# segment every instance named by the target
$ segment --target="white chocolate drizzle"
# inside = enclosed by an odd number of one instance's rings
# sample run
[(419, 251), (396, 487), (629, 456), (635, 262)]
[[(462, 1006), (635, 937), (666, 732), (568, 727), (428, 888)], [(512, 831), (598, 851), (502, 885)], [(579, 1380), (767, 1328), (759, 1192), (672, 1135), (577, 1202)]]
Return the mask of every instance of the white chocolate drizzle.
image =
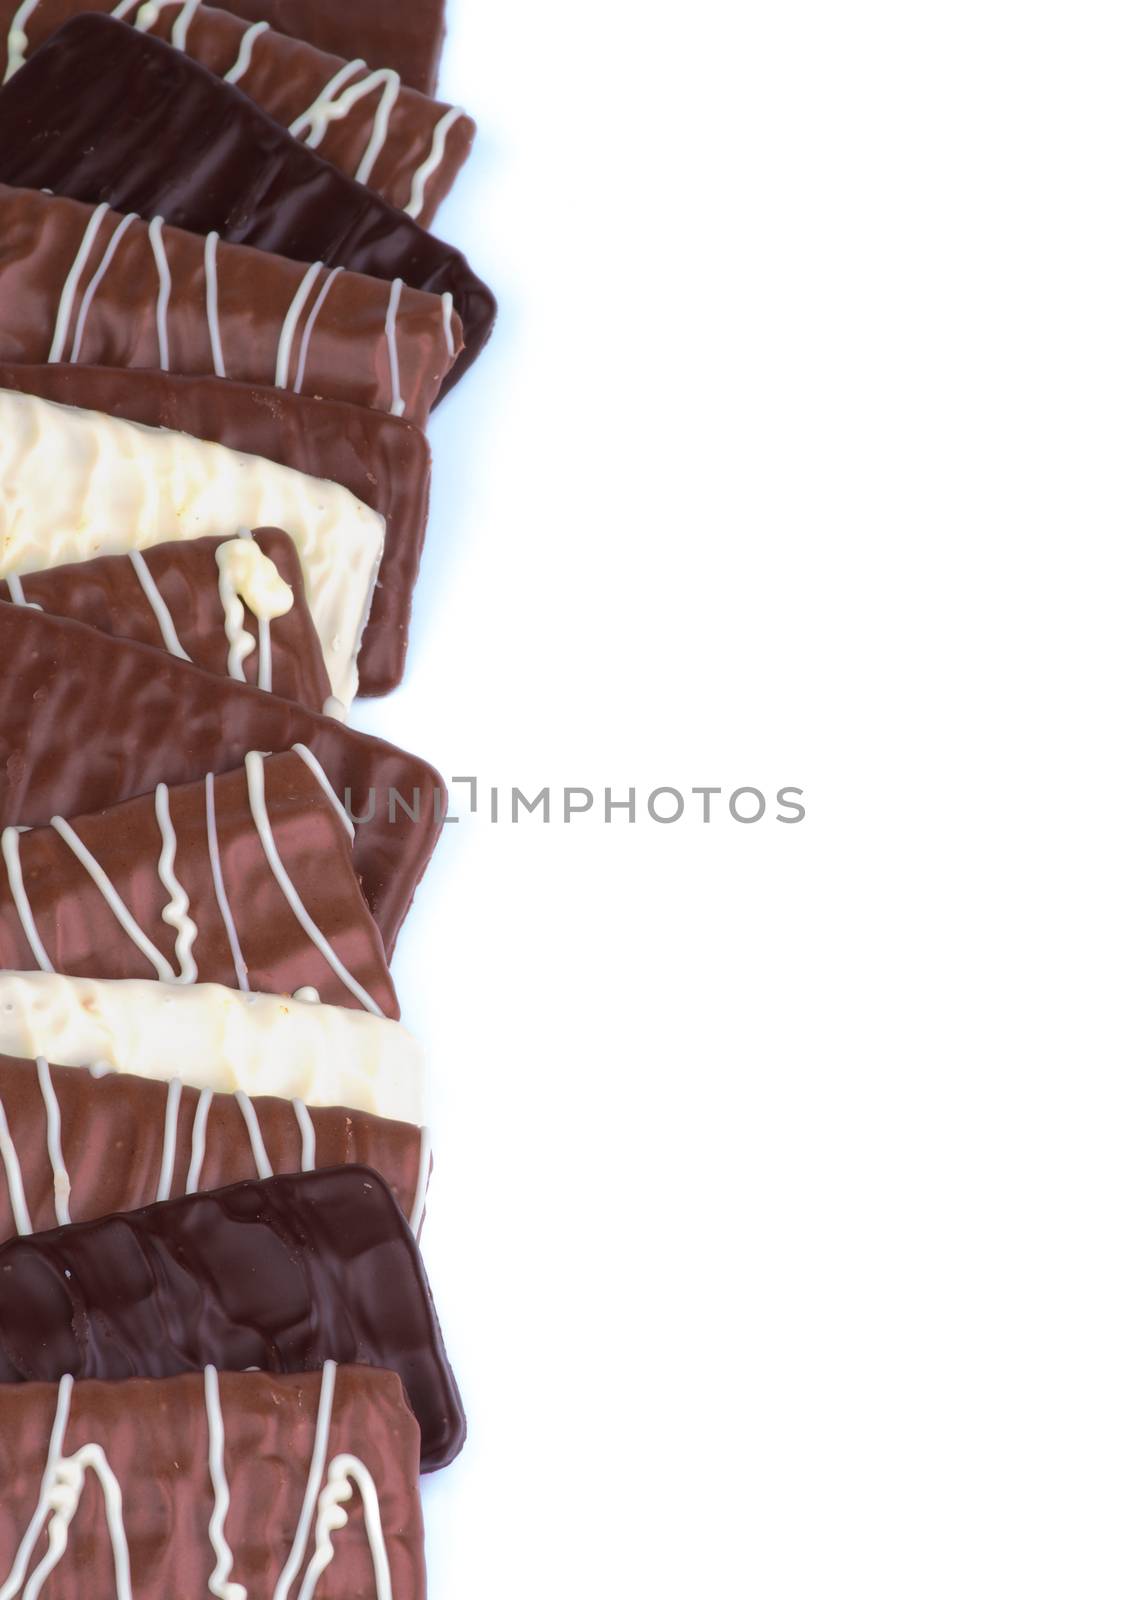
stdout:
[(27, 1205), (23, 1183), (19, 1155), (12, 1138), (3, 1104), (0, 1100), (0, 1159), (3, 1163), (14, 1223), (18, 1234), (27, 1235), (34, 1231)]
[(189, 915), (189, 896), (174, 872), (177, 841), (170, 815), (168, 785), (160, 783), (154, 792), (155, 812), (162, 842), (158, 866), (159, 879), (171, 898), (161, 913), (162, 920), (176, 932), (175, 957), (179, 965), (179, 982), (190, 984), (197, 980), (198, 970), (191, 950), (198, 932), (197, 925)]
[(346, 807), (336, 794), (328, 777), (320, 763), (308, 746), (299, 743), (290, 747), (306, 764), (334, 807), (343, 824), (350, 839), (355, 839), (355, 825)]
[(296, 139), (305, 136), (305, 142), (314, 148), (319, 144), (332, 117), (337, 95), (344, 84), (367, 65), (363, 60), (356, 59), (343, 64), (321, 91), (314, 103), (288, 126), (288, 130)]
[(192, 1136), (190, 1160), (187, 1176), (185, 1194), (190, 1195), (197, 1191), (205, 1155), (206, 1126), (215, 1091), (209, 1088), (203, 1088), (200, 1093), (192, 1127)]
[(330, 1464), (325, 1486), (319, 1497), (314, 1535), (315, 1549), (304, 1578), (297, 1600), (312, 1600), (318, 1581), (333, 1559), (332, 1533), (344, 1527), (348, 1519), (344, 1504), (352, 1498), (354, 1482), (361, 1496), (365, 1528), (373, 1563), (376, 1600), (392, 1600), (392, 1585), (376, 1484), (371, 1472), (359, 1457), (344, 1453), (336, 1456)]
[(345, 269), (336, 265), (328, 274), (310, 312), (305, 325), (299, 351), (296, 376), (293, 388), (295, 393), (301, 393), (304, 379), (310, 344), (315, 324), (336, 279)]
[(133, 549), (128, 556), (144, 594), (154, 613), (164, 645), (168, 652), (189, 663), (191, 659), (179, 640), (169, 609), (163, 599), (147, 566), (142, 552)]
[(64, 1375), (59, 1382), (56, 1411), (49, 1439), (46, 1461), (37, 1505), (19, 1545), (8, 1577), (0, 1588), (0, 1600), (12, 1600), (23, 1584), (31, 1556), (52, 1508), (51, 1499), (69, 1417), (74, 1380), (71, 1375)]
[(385, 335), (390, 367), (391, 395), (390, 412), (397, 417), (404, 416), (405, 404), (400, 391), (400, 374), (396, 332), (396, 324), (403, 283), (399, 277), (391, 285), (385, 323)]
[(38, 0), (22, 0), (12, 20), (7, 41), (7, 60), (3, 82), (7, 82), (25, 62), (28, 42), (25, 26), (38, 5)]
[(280, 857), (274, 837), (265, 798), (264, 757), (260, 752), (249, 752), (244, 760), (251, 813), (269, 867), (298, 922), (331, 969), (362, 1006), (366, 1010), (379, 1017), (383, 1014), (375, 999), (348, 970), (306, 908)]
[(37, 1077), (46, 1116), (46, 1144), (53, 1175), (53, 1196), (57, 1223), (61, 1226), (70, 1224), (69, 1204), (71, 1185), (62, 1150), (62, 1132), (60, 1110), (46, 1059), (39, 1055), (36, 1059)]
[(102, 867), (66, 819), (56, 816), (51, 819), (51, 825), (70, 848), (103, 896), (110, 910), (127, 936), (153, 965), (159, 978), (170, 983), (176, 982), (175, 973), (169, 962), (140, 927)]
[(234, 84), (240, 81), (250, 66), (254, 44), (261, 35), (268, 30), (270, 24), (266, 21), (250, 24), (243, 36), (238, 55), (234, 64), (224, 76), (224, 81)]
[[(272, 1600), (286, 1600), (291, 1590), (309, 1541), (309, 1533), (324, 1471), (327, 1454), (337, 1368), (335, 1362), (328, 1360), (323, 1364), (322, 1378), (309, 1474), (293, 1542), (285, 1564), (273, 1591)], [(5, 1600), (4, 1594), (0, 1593), (0, 1600)]]
[(450, 359), (454, 359), (456, 353), (455, 340), (453, 328), (453, 317), (454, 303), (452, 291), (445, 291), (441, 297), (443, 329), (447, 352)]
[(92, 211), (81, 239), (79, 247), (63, 285), (52, 340), (47, 359), (49, 364), (56, 364), (61, 360), (77, 288), (101, 225), (110, 208), (108, 203), (103, 202)]
[(256, 646), (253, 637), (244, 626), (244, 608), (248, 608), (258, 620), (260, 644), (258, 686), (266, 690), (272, 689), (272, 656), (269, 627), (271, 620), (287, 613), (294, 604), (293, 591), (281, 576), (275, 564), (253, 539), (250, 529), (243, 529), (237, 537), (218, 546), (216, 553), (225, 632), (229, 643), (228, 670), (232, 677), (245, 680), (244, 661)]
[(246, 1600), (247, 1590), (240, 1584), (228, 1581), (233, 1567), (233, 1553), (225, 1538), (225, 1522), (230, 1503), (230, 1493), (225, 1467), (225, 1431), (220, 1399), (217, 1368), (208, 1364), (204, 1371), (204, 1393), (208, 1432), (208, 1465), (214, 1499), (214, 1503), (208, 1526), (209, 1539), (217, 1561), (208, 1582), (209, 1593), (219, 1600)]
[(101, 1485), (115, 1572), (115, 1600), (132, 1600), (129, 1547), (124, 1526), (121, 1487), (101, 1445), (89, 1443), (80, 1447), (72, 1456), (55, 1459), (49, 1481), (45, 1483), (47, 1503), (52, 1515), (48, 1525), (48, 1549), (26, 1584), (23, 1600), (37, 1600), (46, 1581), (66, 1551), (70, 1525), (78, 1509), (88, 1469), (93, 1471)]
[(116, 253), (121, 240), (131, 223), (137, 219), (137, 213), (128, 213), (121, 218), (108, 242), (101, 260), (90, 280), (81, 299), (69, 360), (74, 365), (78, 360), (90, 307)]
[(225, 929), (234, 965), (237, 984), (241, 992), (249, 992), (248, 968), (242, 954), (235, 923), (224, 884), (220, 849), (218, 841), (214, 787), (214, 773), (208, 773), (205, 780), (205, 807), (207, 839), (213, 886)]
[(148, 225), (148, 234), (159, 280), (159, 288), (156, 303), (156, 326), (160, 367), (164, 372), (169, 370), (169, 346), (167, 316), (171, 292), (171, 276), (162, 235), (164, 220), (161, 216), (155, 216)]
[(356, 181), (365, 184), (369, 182), (377, 159), (386, 141), (392, 110), (400, 91), (401, 83), (399, 76), (390, 69), (380, 69), (345, 97), (348, 109), (365, 90), (365, 83), (371, 88), (383, 81), (384, 87), (378, 103), (370, 136), (354, 175)]
[(414, 220), (419, 217), (423, 209), (427, 182), (437, 171), (443, 159), (448, 133), (463, 114), (462, 108), (452, 107), (438, 120), (434, 128), (429, 153), (415, 171), (412, 178), (409, 203), (404, 210)]
[(7, 580), (9, 591), (10, 603), (31, 609), (42, 610), (42, 606), (27, 600), (20, 576), (13, 573), (8, 576)]
[(276, 387), (285, 388), (288, 382), (292, 351), (297, 325), (314, 283), (324, 267), (324, 263), (320, 261), (313, 263), (306, 271), (300, 282), (285, 316), (279, 339), (274, 382)]
[(298, 1123), (301, 1140), (300, 1163), (299, 1170), (304, 1172), (315, 1170), (316, 1140), (315, 1131), (308, 1105), (298, 1097), (294, 1097), (291, 1102)]
[(204, 248), (205, 301), (208, 331), (215, 373), (218, 377), (226, 377), (225, 361), (223, 355), (218, 305), (219, 288), (218, 279), (217, 252), (219, 241), (219, 233), (212, 231), (205, 236)]
[(273, 1169), (266, 1150), (256, 1112), (248, 1094), (240, 1090), (234, 1095), (247, 1130), (258, 1178), (269, 1178), (273, 1176)]
[(169, 1082), (164, 1119), (164, 1136), (159, 1177), (156, 1188), (155, 1201), (160, 1202), (170, 1198), (173, 1179), (177, 1137), (177, 1128), (182, 1089), (181, 1080), (176, 1077)]
[(9, 826), (0, 833), (0, 849), (8, 876), (14, 904), (23, 931), (39, 968), (44, 973), (54, 973), (54, 968), (48, 956), (37, 929), (24, 883), (19, 851), (19, 837), (22, 830), (15, 826)]
[(173, 46), (181, 51), (185, 51), (187, 47), (187, 40), (189, 27), (202, 0), (186, 0), (173, 26), (170, 41)]

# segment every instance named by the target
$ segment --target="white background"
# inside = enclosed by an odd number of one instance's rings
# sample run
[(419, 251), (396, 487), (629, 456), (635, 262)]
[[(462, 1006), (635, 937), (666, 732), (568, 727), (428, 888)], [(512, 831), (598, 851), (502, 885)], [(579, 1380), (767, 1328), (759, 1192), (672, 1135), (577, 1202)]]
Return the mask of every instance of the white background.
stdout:
[(673, 6), (668, 0), (452, 0), (442, 90), (478, 117), (478, 150), (439, 220), (503, 297), (489, 354), (434, 420), (435, 496), (407, 684), (366, 723), (482, 786), (800, 785), (806, 823), (712, 821), (492, 825), (486, 812), (448, 829), (403, 935), (394, 967), (408, 1022), (432, 1052), (438, 1148), (425, 1251), (472, 1431), (464, 1456), (425, 1488), (434, 1599), (1110, 1600), (1142, 1594), (1142, 1298), (1139, 1293), (1138, 778), (1142, 13), (1128, 5), (983, 0)]

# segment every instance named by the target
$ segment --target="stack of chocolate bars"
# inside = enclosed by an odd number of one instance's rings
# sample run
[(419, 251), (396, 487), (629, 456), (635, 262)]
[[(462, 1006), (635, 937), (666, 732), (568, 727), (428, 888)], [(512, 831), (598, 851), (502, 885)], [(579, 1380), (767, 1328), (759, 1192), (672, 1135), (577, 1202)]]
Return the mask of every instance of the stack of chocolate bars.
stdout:
[(440, 778), (420, 759), (347, 725), (354, 697), (387, 693), (401, 680), (428, 505), (427, 417), (488, 341), (496, 303), (461, 253), (426, 231), (473, 145), (473, 122), (434, 96), (444, 0), (0, 0), (0, 815), (0, 1599), (424, 1600), (426, 1581), (418, 1477), (455, 1457), (466, 1429), (418, 1247), (431, 1164), (421, 1050), (400, 1022), (389, 959), (447, 808)]

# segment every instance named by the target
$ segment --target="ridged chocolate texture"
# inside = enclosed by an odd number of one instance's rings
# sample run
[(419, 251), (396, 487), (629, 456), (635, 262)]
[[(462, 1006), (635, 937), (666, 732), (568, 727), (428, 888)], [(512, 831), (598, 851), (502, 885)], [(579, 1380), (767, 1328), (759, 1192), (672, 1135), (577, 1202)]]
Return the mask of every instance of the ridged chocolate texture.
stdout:
[(424, 1269), (410, 1228), (384, 1181), (365, 1167), (347, 1166), (249, 1182), (20, 1238), (0, 1245), (0, 1383), (55, 1382), (68, 1373), (79, 1379), (160, 1378), (214, 1366), (226, 1371), (312, 1372), (328, 1360), (388, 1368), (399, 1375), (421, 1430), (421, 1466), (428, 1472), (449, 1463), (462, 1447), (465, 1427), (459, 1396), (448, 1364)]
[[(18, 971), (45, 970), (81, 977), (214, 983), (284, 996), (311, 986), (325, 1004), (372, 1010), (396, 1019), (399, 1010), (379, 933), (357, 883), (345, 820), (301, 756), (291, 752), (252, 759), (259, 772), (231, 771), (212, 780), (171, 788), (164, 801), (174, 853), (167, 877), (183, 891), (194, 935), (183, 949), (179, 922), (166, 914), (174, 896), (161, 873), (164, 839), (158, 795), (148, 795), (67, 820), (68, 831), (98, 864), (133, 924), (133, 935), (63, 832), (51, 825), (8, 836), (0, 869), (0, 968)], [(278, 870), (321, 937), (315, 938), (291, 904)], [(263, 839), (250, 786), (264, 784)]]
[[(8, 1578), (26, 1531), (36, 1518), (48, 1467), (90, 1445), (101, 1447), (122, 1498), (122, 1530), (132, 1600), (172, 1600), (221, 1592), (209, 1587), (219, 1559), (209, 1529), (218, 1502), (211, 1467), (211, 1401), (216, 1398), (223, 1486), (230, 1492), (221, 1531), (233, 1564), (230, 1578), (253, 1600), (270, 1600), (297, 1540), (296, 1572), (287, 1600), (297, 1600), (326, 1526), (318, 1503), (306, 1517), (306, 1481), (316, 1454), (318, 1487), (340, 1480), (337, 1458), (355, 1456), (375, 1490), (393, 1600), (424, 1600), (426, 1591), (422, 1518), (419, 1500), (417, 1428), (393, 1373), (349, 1365), (324, 1374), (220, 1373), (213, 1397), (206, 1376), (105, 1383), (28, 1385), (4, 1395), (0, 1448), (0, 1584)], [(90, 1465), (59, 1560), (41, 1592), (41, 1600), (107, 1600), (118, 1592), (107, 1501)], [(321, 1600), (372, 1600), (382, 1592), (369, 1542), (361, 1483), (351, 1478), (344, 1527), (331, 1529), (332, 1559), (316, 1588)], [(28, 1578), (48, 1554), (48, 1514), (26, 1553)], [(328, 1434), (317, 1426), (323, 1383), (330, 1398)], [(57, 1455), (50, 1459), (49, 1441), (60, 1417), (63, 1424)]]
[(157, 372), (60, 365), (45, 366), (0, 365), (0, 386), (151, 426), (170, 428), (339, 483), (387, 519), (379, 581), (358, 661), (361, 694), (382, 695), (397, 685), (403, 676), (414, 587), (424, 540), (429, 496), (430, 461), (428, 444), (421, 430), (401, 419), (340, 402), (318, 401), (283, 391), (212, 378), (190, 378)]
[[(200, 4), (181, 30), (185, 52), (217, 75), (239, 83), (243, 92), (285, 128), (300, 122), (296, 132), (340, 170), (366, 184), (427, 227), (470, 152), (476, 129), (470, 118), (388, 77), (361, 93), (369, 72), (363, 60), (356, 72), (348, 72), (348, 61), (361, 59), (355, 45), (347, 59), (272, 30), (260, 32), (244, 43), (250, 24), (226, 10)], [(69, 19), (84, 12), (113, 12), (117, 0), (38, 0), (21, 25), (27, 44), (10, 52), (3, 48), (22, 0), (0, 0), (0, 78), (13, 63), (17, 67)], [(179, 23), (181, 5), (167, 4), (149, 24), (148, 32), (170, 43)], [(306, 113), (335, 104), (338, 115), (328, 120), (316, 115), (305, 123)], [(123, 19), (138, 26), (143, 0), (137, 0)], [(336, 79), (335, 96), (324, 94)]]
[[(148, 595), (139, 566), (129, 557), (115, 554), (23, 575), (20, 581), (25, 601), (53, 615), (68, 617), (116, 637), (129, 639), (161, 649), (169, 649), (160, 613)], [(139, 559), (152, 580), (167, 611), (178, 642), (192, 662), (215, 674), (229, 676), (229, 650), (216, 554), (223, 538), (203, 538), (152, 545)], [(319, 640), (306, 602), (303, 576), (294, 540), (280, 529), (254, 529), (253, 538), (294, 593), (293, 606), (267, 627), (271, 656), (270, 688), (279, 695), (321, 713), (332, 693)], [(243, 627), (255, 643), (243, 666), (243, 681), (257, 684), (262, 663), (258, 621), (245, 605)], [(0, 580), (0, 601), (12, 601), (9, 584)]]
[(12, 363), (85, 362), (112, 367), (163, 369), (187, 375), (217, 375), (396, 412), (423, 426), (462, 336), (459, 319), (439, 296), (401, 289), (360, 273), (310, 269), (300, 261), (239, 245), (217, 243), (211, 259), (208, 242), (196, 233), (166, 225), (155, 235), (142, 220), (127, 221), (114, 210), (101, 212), (78, 200), (0, 185), (0, 357)]
[[(200, 1160), (196, 1158), (194, 1129), (203, 1095), (186, 1083), (179, 1088), (173, 1120), (167, 1115), (172, 1096), (169, 1082), (123, 1073), (95, 1075), (83, 1068), (50, 1066), (45, 1070), (57, 1111), (67, 1219), (76, 1224), (185, 1195), (193, 1173), (195, 1190), (205, 1191), (260, 1177), (251, 1131), (236, 1095), (213, 1092), (202, 1115)], [(346, 1108), (307, 1107), (300, 1118), (293, 1102), (273, 1096), (251, 1096), (247, 1102), (273, 1174), (300, 1172), (305, 1157), (303, 1119), (313, 1131), (313, 1167), (322, 1169), (357, 1163), (376, 1171), (389, 1185), (404, 1216), (415, 1222), (422, 1151), (421, 1131), (410, 1124)], [(20, 1196), (32, 1229), (52, 1229), (61, 1221), (56, 1167), (49, 1144), (49, 1105), (37, 1063), (0, 1054), (0, 1100), (13, 1146), (8, 1161), (0, 1164), (0, 1241), (24, 1231)], [(169, 1164), (168, 1194), (161, 1191)]]
[(93, 204), (106, 201), (117, 211), (164, 218), (168, 224), (312, 263), (318, 261), (442, 295), (450, 292), (464, 328), (465, 344), (442, 389), (449, 389), (470, 366), (488, 339), (495, 316), (495, 300), (458, 250), (443, 244), (379, 196), (348, 178), (283, 129), (242, 94), (172, 47), (110, 17), (90, 13), (68, 22), (0, 91), (0, 182), (62, 194)]
[(0, 604), (0, 826), (48, 824), (53, 816), (85, 814), (155, 790), (159, 783), (184, 784), (241, 766), (249, 751), (281, 752), (305, 743), (327, 774), (334, 791), (359, 819), (352, 853), (356, 870), (388, 955), (439, 834), (446, 802), (441, 778), (420, 759), (273, 695), (209, 673), (147, 646), (112, 638), (80, 624), (21, 607)]
[(445, 28), (443, 0), (342, 0), (331, 6), (324, 0), (228, 0), (227, 9), (252, 21), (267, 20), (275, 30), (313, 43), (322, 49), (347, 58), (362, 57), (371, 68), (390, 67), (397, 69), (403, 81), (427, 95), (435, 92)]

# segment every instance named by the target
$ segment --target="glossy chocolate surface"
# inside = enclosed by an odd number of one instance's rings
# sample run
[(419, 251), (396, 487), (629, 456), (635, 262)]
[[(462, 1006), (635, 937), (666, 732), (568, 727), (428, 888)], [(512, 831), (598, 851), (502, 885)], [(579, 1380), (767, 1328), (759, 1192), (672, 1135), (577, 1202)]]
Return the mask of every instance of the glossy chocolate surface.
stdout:
[[(418, 1472), (418, 1429), (394, 1373), (344, 1365), (324, 1380), (330, 1399), (328, 1438), (318, 1429), (322, 1374), (220, 1373), (217, 1382), (221, 1475), (229, 1496), (222, 1525), (234, 1582), (253, 1600), (270, 1600), (298, 1539), (297, 1577), (288, 1594), (295, 1600), (317, 1549), (317, 1516), (305, 1517), (306, 1483), (316, 1453), (321, 1487), (338, 1456), (356, 1457), (375, 1487), (393, 1600), (424, 1600), (426, 1589)], [(217, 1502), (211, 1467), (211, 1433), (204, 1376), (188, 1374), (177, 1378), (73, 1385), (32, 1384), (9, 1390), (0, 1400), (0, 1579), (6, 1578), (39, 1505), (53, 1427), (64, 1414), (58, 1453), (67, 1459), (89, 1444), (102, 1449), (121, 1496), (131, 1600), (170, 1600), (211, 1594), (218, 1557), (209, 1524)], [(89, 1466), (59, 1562), (40, 1592), (42, 1600), (109, 1600), (118, 1592), (108, 1509), (101, 1486)], [(344, 1501), (345, 1526), (332, 1531), (333, 1558), (315, 1590), (321, 1600), (374, 1600), (379, 1591), (366, 1526), (362, 1488), (355, 1481)], [(47, 1520), (26, 1552), (28, 1577), (49, 1550)]]
[[(188, 54), (221, 78), (241, 64), (245, 67), (232, 82), (280, 124), (288, 128), (312, 110), (335, 77), (340, 87), (354, 91), (339, 106), (343, 113), (315, 130), (312, 123), (298, 129), (328, 161), (404, 210), (415, 205), (418, 191), (424, 196), (420, 209), (411, 213), (426, 227), (470, 152), (476, 129), (468, 116), (451, 117), (451, 109), (402, 84), (394, 89), (388, 79), (364, 93), (358, 92), (368, 73), (364, 61), (356, 74), (347, 73), (347, 61), (361, 58), (360, 48), (353, 46), (348, 59), (273, 30), (259, 34), (245, 49), (242, 42), (251, 25), (228, 10), (200, 4), (180, 29), (180, 6), (165, 5), (152, 22), (147, 12), (148, 32), (168, 42), (179, 27)], [(84, 12), (113, 12), (117, 0), (39, 0), (21, 26), (28, 43), (16, 56), (17, 67), (67, 21)], [(22, 0), (0, 0), (0, 78), (12, 62), (4, 47)], [(384, 118), (384, 136), (370, 161), (377, 117)], [(435, 130), (449, 116), (436, 161), (433, 146)], [(138, 26), (143, 0), (138, 0), (123, 19)]]
[[(256, 824), (245, 770), (226, 772), (212, 782), (173, 787), (165, 799), (175, 854), (170, 868), (195, 931), (187, 949), (180, 949), (179, 923), (167, 914), (173, 897), (160, 872), (164, 840), (155, 795), (146, 795), (90, 814), (67, 817), (69, 829), (106, 875), (119, 903), (115, 907), (66, 838), (55, 826), (37, 827), (8, 840), (20, 877), (15, 887), (8, 867), (0, 863), (0, 967), (21, 972), (41, 967), (78, 977), (176, 979), (286, 995), (311, 986), (325, 1004), (377, 1011), (395, 1018), (400, 1013), (379, 933), (359, 888), (344, 820), (303, 758), (289, 751), (263, 760), (265, 820), (277, 860), (272, 866)], [(275, 874), (278, 865), (334, 957), (307, 930)], [(126, 909), (137, 933), (124, 930), (121, 907)], [(141, 944), (146, 939), (167, 970)], [(211, 819), (218, 854), (211, 851)], [(216, 868), (225, 903), (219, 900)]]
[[(161, 649), (169, 649), (160, 618), (140, 579), (138, 566), (127, 556), (113, 554), (23, 575), (20, 582), (26, 602), (54, 615), (68, 617), (116, 637), (130, 639)], [(192, 662), (217, 675), (229, 677), (229, 648), (220, 589), (217, 550), (226, 540), (208, 537), (173, 541), (149, 547), (141, 557), (173, 625), (180, 646)], [(330, 686), (319, 641), (306, 601), (302, 572), (294, 540), (280, 529), (255, 529), (253, 537), (293, 592), (294, 603), (288, 612), (272, 621), (268, 629), (272, 691), (320, 713), (330, 697)], [(261, 642), (257, 618), (243, 605), (243, 626), (256, 645), (243, 664), (244, 681), (257, 684), (261, 667)], [(8, 584), (0, 580), (0, 601), (12, 601)]]
[(0, 360), (34, 364), (56, 359), (115, 367), (161, 369), (188, 375), (215, 375), (393, 411), (423, 426), (462, 336), (460, 322), (440, 298), (353, 272), (311, 272), (303, 262), (243, 246), (219, 242), (210, 258), (203, 236), (165, 224), (157, 241), (142, 219), (126, 222), (114, 209), (100, 214), (81, 201), (0, 185)]
[(248, 1182), (6, 1242), (0, 1250), (0, 1382), (56, 1381), (67, 1372), (78, 1378), (171, 1377), (212, 1364), (225, 1371), (313, 1372), (327, 1360), (389, 1368), (400, 1376), (421, 1429), (423, 1470), (445, 1466), (460, 1450), (466, 1429), (459, 1397), (446, 1356), (420, 1254), (404, 1217), (384, 1182), (366, 1167), (344, 1167)]
[(395, 747), (247, 685), (211, 674), (161, 651), (108, 636), (81, 624), (23, 607), (0, 604), (0, 805), (0, 825), (44, 825), (54, 816), (84, 814), (154, 790), (159, 783), (181, 784), (240, 767), (249, 751), (281, 752), (305, 743), (325, 771), (334, 790), (358, 818), (352, 858), (388, 955), (442, 827), (445, 803), (442, 781), (429, 765)]
[[(166, 1172), (170, 1199), (185, 1195), (193, 1171), (194, 1189), (204, 1191), (260, 1176), (251, 1133), (236, 1095), (212, 1092), (203, 1116), (200, 1159), (196, 1154), (194, 1130), (203, 1094), (183, 1083), (169, 1128), (170, 1083), (126, 1073), (93, 1074), (84, 1068), (51, 1066), (46, 1069), (59, 1118), (59, 1150), (67, 1177), (66, 1215), (74, 1224), (143, 1207), (160, 1197)], [(0, 1054), (0, 1099), (15, 1153), (15, 1169), (0, 1164), (0, 1240), (18, 1233), (17, 1212), (22, 1197), (32, 1229), (53, 1229), (60, 1220), (54, 1167), (49, 1146), (49, 1109), (36, 1063)], [(386, 1180), (406, 1218), (414, 1217), (421, 1160), (421, 1131), (410, 1124), (345, 1108), (309, 1106), (306, 1114), (313, 1133), (313, 1164), (319, 1170), (352, 1163), (369, 1167)], [(248, 1100), (268, 1163), (275, 1174), (301, 1171), (304, 1159), (302, 1125), (293, 1102), (273, 1095), (257, 1095)], [(13, 1181), (19, 1186), (15, 1205)]]
[(344, 403), (313, 400), (281, 390), (252, 386), (211, 377), (191, 378), (155, 372), (61, 365), (44, 366), (0, 365), (0, 385), (147, 425), (175, 429), (342, 485), (386, 518), (385, 542), (377, 591), (358, 661), (362, 694), (384, 694), (402, 678), (407, 647), (412, 595), (424, 539), (429, 497), (430, 458), (427, 442), (420, 430), (404, 420)]
[(347, 58), (363, 57), (372, 68), (395, 67), (405, 83), (427, 94), (435, 92), (444, 33), (444, 0), (341, 0), (334, 6), (323, 0), (228, 0), (227, 9), (252, 21), (267, 20), (275, 30), (310, 41), (328, 51)]
[(161, 216), (172, 226), (267, 250), (307, 263), (319, 261), (442, 295), (450, 293), (463, 326), (465, 345), (443, 386), (446, 391), (470, 367), (491, 333), (496, 301), (457, 250), (438, 241), (401, 212), (321, 159), (239, 92), (172, 47), (110, 17), (87, 13), (62, 27), (0, 91), (0, 182), (54, 193), (150, 218)]

